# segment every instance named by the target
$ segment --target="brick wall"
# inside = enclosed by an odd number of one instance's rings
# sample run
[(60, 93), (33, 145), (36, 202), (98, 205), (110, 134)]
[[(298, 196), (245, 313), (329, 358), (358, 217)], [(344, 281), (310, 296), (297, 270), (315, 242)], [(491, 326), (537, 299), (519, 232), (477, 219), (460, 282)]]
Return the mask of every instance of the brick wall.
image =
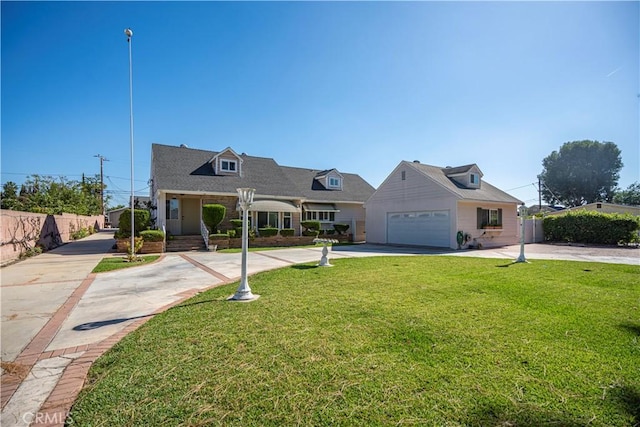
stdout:
[(41, 214), (8, 210), (0, 210), (0, 260), (2, 264), (18, 259), (22, 253), (38, 245), (46, 249), (52, 249), (71, 240), (71, 234), (83, 228), (93, 228), (98, 231), (104, 227), (104, 219), (101, 215), (97, 216), (83, 216), (71, 214), (53, 215)]

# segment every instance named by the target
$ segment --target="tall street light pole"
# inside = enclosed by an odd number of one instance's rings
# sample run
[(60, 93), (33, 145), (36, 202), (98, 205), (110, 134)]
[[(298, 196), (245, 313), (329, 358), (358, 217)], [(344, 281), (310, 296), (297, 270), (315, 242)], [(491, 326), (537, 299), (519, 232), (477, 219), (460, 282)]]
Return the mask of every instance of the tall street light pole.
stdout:
[(131, 227), (131, 239), (130, 243), (131, 247), (131, 255), (135, 257), (135, 238), (134, 240), (135, 232), (134, 207), (134, 144), (133, 121), (133, 106), (132, 83), (132, 45), (131, 41), (133, 33), (131, 29), (129, 28), (123, 30), (127, 38), (129, 57), (129, 87), (130, 109), (130, 152), (131, 160), (130, 167), (131, 183), (130, 206), (131, 215), (130, 219)]
[(247, 262), (248, 240), (248, 212), (252, 204), (255, 191), (253, 188), (238, 188), (239, 205), (242, 211), (242, 242), (241, 275), (241, 280), (236, 292), (233, 296), (229, 297), (229, 301), (252, 301), (260, 297), (257, 295), (253, 294), (247, 280)]

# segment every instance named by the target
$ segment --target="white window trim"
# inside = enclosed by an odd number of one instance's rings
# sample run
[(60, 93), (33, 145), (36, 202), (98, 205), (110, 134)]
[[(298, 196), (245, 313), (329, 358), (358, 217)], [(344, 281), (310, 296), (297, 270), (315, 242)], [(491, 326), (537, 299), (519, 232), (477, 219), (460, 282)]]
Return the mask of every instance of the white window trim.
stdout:
[[(342, 179), (338, 177), (331, 177), (331, 176), (327, 178), (328, 180), (328, 187), (331, 188), (342, 188)], [(334, 184), (331, 182), (335, 180), (336, 183)]]
[[(226, 172), (237, 173), (238, 171), (238, 163), (236, 160), (224, 159), (220, 159), (220, 170)], [(227, 168), (224, 168), (225, 163), (226, 161)], [(233, 165), (233, 168), (231, 168), (231, 165)]]
[[(331, 223), (335, 222), (335, 211), (305, 211), (304, 218), (308, 221), (318, 221), (321, 223)], [(317, 219), (321, 216), (319, 215), (322, 214), (326, 215), (328, 219), (322, 219), (324, 220)], [(333, 215), (334, 219), (332, 221), (330, 218), (333, 213)], [(315, 219), (311, 218), (308, 217), (311, 216), (311, 217), (315, 216)]]

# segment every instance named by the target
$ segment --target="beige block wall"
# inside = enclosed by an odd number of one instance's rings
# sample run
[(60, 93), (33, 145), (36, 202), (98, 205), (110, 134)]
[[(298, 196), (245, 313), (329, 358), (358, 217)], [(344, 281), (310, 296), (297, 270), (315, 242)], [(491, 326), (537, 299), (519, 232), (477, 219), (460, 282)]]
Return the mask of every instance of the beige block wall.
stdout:
[(104, 216), (83, 216), (71, 214), (52, 215), (6, 210), (0, 210), (0, 240), (0, 260), (3, 264), (18, 259), (20, 254), (38, 245), (48, 249), (54, 248), (64, 243), (71, 241), (71, 234), (83, 228), (93, 228), (97, 230), (104, 228)]

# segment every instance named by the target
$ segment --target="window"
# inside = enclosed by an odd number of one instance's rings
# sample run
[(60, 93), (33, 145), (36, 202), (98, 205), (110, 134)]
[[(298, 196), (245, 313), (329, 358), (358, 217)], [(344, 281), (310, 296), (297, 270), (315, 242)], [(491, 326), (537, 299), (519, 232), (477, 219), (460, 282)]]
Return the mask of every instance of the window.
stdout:
[(401, 179), (402, 181), (406, 180), (406, 171), (402, 171), (401, 174)]
[(279, 228), (279, 216), (278, 212), (258, 212), (258, 225), (257, 223), (258, 228), (266, 228), (268, 227)]
[(221, 170), (223, 171), (232, 172), (236, 172), (237, 162), (232, 160), (226, 160), (222, 159), (221, 162)]
[(335, 222), (335, 212), (329, 211), (305, 211), (305, 220), (309, 221), (310, 220), (317, 220), (323, 222)]
[(477, 208), (477, 228), (480, 229), (491, 228), (496, 227), (501, 228), (503, 224), (502, 223), (502, 209), (487, 209)]
[(470, 176), (470, 183), (474, 185), (478, 185), (479, 183), (479, 178), (477, 174), (471, 173)]
[(179, 203), (178, 199), (172, 198), (174, 199), (167, 200), (166, 203), (166, 219), (169, 220), (175, 220), (179, 219), (178, 215), (179, 211)]
[(283, 214), (283, 227), (281, 228), (292, 228), (292, 215), (290, 212), (286, 212), (284, 213)]
[(341, 179), (336, 177), (329, 177), (329, 187), (332, 188), (341, 188)]

